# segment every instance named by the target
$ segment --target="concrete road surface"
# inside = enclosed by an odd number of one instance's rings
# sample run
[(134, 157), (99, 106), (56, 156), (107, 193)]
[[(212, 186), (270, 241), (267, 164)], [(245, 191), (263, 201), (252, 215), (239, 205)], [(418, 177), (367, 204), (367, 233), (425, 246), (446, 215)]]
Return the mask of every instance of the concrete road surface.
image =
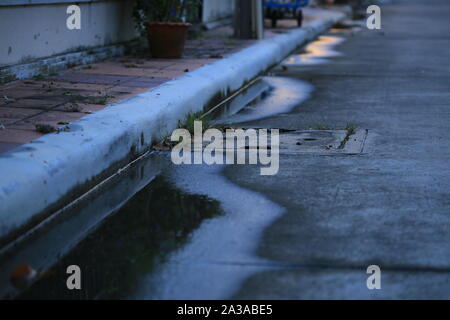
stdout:
[[(340, 128), (352, 124), (369, 131), (363, 154), (348, 156), (281, 155), (279, 174), (271, 177), (261, 177), (256, 166), (229, 166), (225, 174), (234, 183), (262, 194), (286, 209), (286, 213), (265, 231), (258, 249), (258, 256), (273, 262), (273, 269), (253, 274), (245, 282), (234, 298), (292, 299), (342, 298), (349, 299), (404, 298), (450, 298), (450, 22), (450, 1), (398, 1), (393, 5), (382, 5), (382, 31), (363, 29), (353, 35), (348, 32), (333, 34), (347, 39), (335, 49), (342, 53), (340, 57), (330, 58), (327, 64), (281, 68), (276, 69), (275, 75), (300, 79), (311, 83), (315, 88), (314, 96), (287, 115), (281, 115), (245, 124), (246, 127), (301, 129), (320, 127)], [(381, 290), (369, 290), (366, 285), (368, 265), (378, 265), (381, 269)]]

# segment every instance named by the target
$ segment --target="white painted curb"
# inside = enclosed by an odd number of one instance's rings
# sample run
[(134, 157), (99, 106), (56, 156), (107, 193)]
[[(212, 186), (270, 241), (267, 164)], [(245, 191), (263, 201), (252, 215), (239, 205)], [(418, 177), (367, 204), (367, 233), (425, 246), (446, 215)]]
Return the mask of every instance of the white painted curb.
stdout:
[(264, 40), (231, 56), (187, 74), (126, 101), (110, 106), (99, 112), (89, 115), (70, 125), (71, 131), (45, 135), (41, 138), (7, 153), (0, 155), (0, 241), (25, 226), (59, 200), (68, 195), (70, 191), (85, 184), (129, 156), (131, 152), (138, 154), (148, 149), (153, 141), (166, 135), (176, 128), (179, 121), (184, 119), (187, 113), (201, 111), (216, 94), (236, 91), (247, 82), (281, 61), (300, 45), (324, 32), (335, 22), (345, 17), (341, 12), (316, 10), (314, 14), (321, 16), (301, 29), (295, 29), (270, 39)]

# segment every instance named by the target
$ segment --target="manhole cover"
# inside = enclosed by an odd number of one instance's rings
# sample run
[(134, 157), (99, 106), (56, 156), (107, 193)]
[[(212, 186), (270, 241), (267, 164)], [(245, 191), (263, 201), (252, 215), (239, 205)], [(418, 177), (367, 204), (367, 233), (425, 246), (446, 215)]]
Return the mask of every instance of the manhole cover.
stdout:
[(353, 132), (346, 130), (308, 130), (285, 132), (280, 134), (280, 142), (279, 149), (281, 154), (310, 154), (327, 155), (342, 154), (351, 155), (360, 154), (363, 150), (368, 130), (360, 129)]
[[(353, 130), (302, 130), (294, 131), (280, 130), (278, 148), (272, 138), (272, 133), (269, 131), (266, 137), (267, 146), (258, 144), (257, 134), (262, 129), (247, 129), (227, 129), (227, 132), (236, 133), (239, 131), (247, 133), (231, 138), (231, 144), (223, 135), (219, 146), (214, 146), (227, 152), (239, 150), (251, 150), (268, 149), (272, 152), (279, 150), (279, 154), (303, 154), (326, 155), (356, 155), (362, 153), (367, 134), (367, 130), (363, 129)], [(186, 150), (197, 152), (204, 151), (206, 147), (210, 147), (211, 139), (204, 140), (202, 135), (182, 142), (179, 146), (185, 148), (189, 146)], [(253, 131), (253, 142), (250, 144), (249, 135), (249, 131)]]

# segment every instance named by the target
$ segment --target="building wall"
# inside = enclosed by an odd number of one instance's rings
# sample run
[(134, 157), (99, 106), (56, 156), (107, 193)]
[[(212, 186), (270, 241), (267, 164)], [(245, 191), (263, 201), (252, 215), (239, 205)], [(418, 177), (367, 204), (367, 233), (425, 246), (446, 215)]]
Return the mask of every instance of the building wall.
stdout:
[[(134, 27), (131, 15), (134, 0), (0, 0), (0, 67), (22, 64), (57, 55), (95, 47), (111, 45), (131, 40), (137, 36)], [(207, 23), (231, 17), (234, 10), (234, 0), (203, 0), (203, 22)], [(67, 30), (66, 21), (69, 16), (66, 12), (68, 6), (75, 3), (81, 7), (81, 30)]]
[(231, 17), (234, 12), (234, 0), (203, 0), (203, 22), (207, 23)]
[[(41, 58), (68, 52), (78, 51), (85, 48), (103, 46), (128, 41), (136, 37), (131, 16), (133, 1), (115, 0), (92, 0), (88, 2), (84, 0), (73, 1), (61, 0), (1, 0), (0, 5), (0, 66), (20, 64), (32, 61)], [(67, 30), (66, 21), (69, 16), (66, 12), (68, 5), (76, 3), (81, 7), (81, 30)]]

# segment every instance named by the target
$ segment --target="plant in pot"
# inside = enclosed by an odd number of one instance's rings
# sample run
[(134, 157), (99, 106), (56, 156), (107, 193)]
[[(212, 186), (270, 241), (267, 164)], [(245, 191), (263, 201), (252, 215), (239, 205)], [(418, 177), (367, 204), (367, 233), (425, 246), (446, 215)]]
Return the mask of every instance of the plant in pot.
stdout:
[(137, 0), (133, 12), (133, 16), (139, 30), (148, 37), (152, 57), (157, 58), (180, 58), (183, 53), (188, 30), (191, 24), (186, 22), (186, 18), (191, 11), (200, 6), (200, 0)]

